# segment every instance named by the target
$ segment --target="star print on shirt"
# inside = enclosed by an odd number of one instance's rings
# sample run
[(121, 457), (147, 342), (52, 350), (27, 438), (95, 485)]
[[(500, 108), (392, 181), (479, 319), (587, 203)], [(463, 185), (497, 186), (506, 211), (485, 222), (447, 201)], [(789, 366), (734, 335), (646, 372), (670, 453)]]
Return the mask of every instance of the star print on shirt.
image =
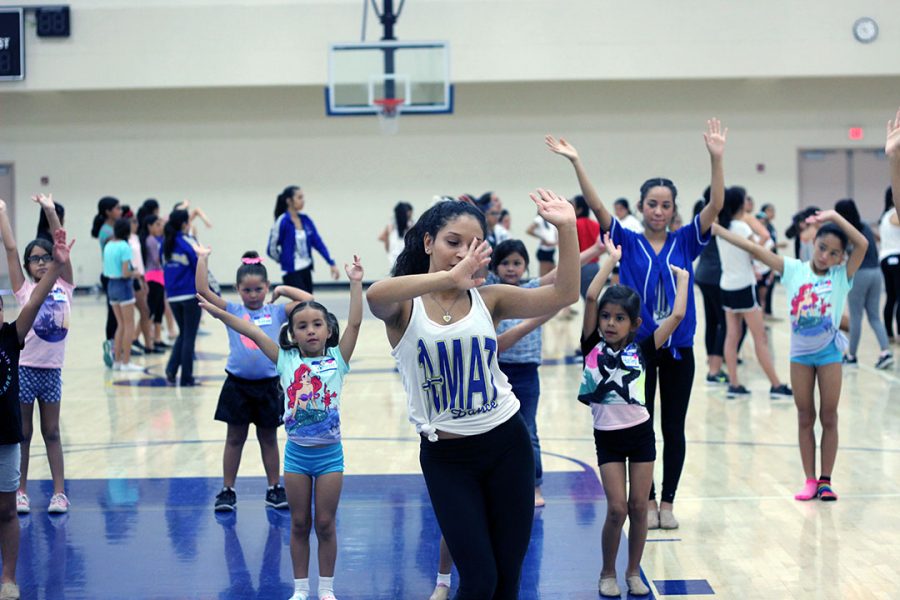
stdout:
[(637, 403), (630, 395), (630, 383), (639, 378), (643, 370), (639, 367), (631, 368), (624, 366), (620, 353), (616, 353), (604, 347), (598, 357), (598, 370), (602, 378), (595, 393), (599, 394), (601, 398), (606, 396), (609, 392), (614, 392), (630, 404)]
[(644, 404), (642, 380), (645, 363), (642, 344), (631, 344), (620, 352), (613, 351), (601, 341), (586, 356), (584, 372), (578, 398), (583, 404)]

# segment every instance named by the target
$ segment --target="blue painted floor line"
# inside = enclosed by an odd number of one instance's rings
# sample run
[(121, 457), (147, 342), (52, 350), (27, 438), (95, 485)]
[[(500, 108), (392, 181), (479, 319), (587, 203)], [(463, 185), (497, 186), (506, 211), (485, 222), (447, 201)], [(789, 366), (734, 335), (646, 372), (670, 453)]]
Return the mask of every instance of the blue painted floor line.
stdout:
[[(72, 480), (67, 483), (73, 509), (66, 515), (49, 515), (45, 508), (53, 489), (50, 481), (31, 481), (32, 514), (20, 518), (22, 540), (17, 575), (24, 600), (51, 598), (104, 600), (123, 599), (288, 599), (293, 591), (289, 549), (290, 513), (264, 507), (264, 478), (238, 478), (238, 511), (227, 516), (215, 515), (211, 504), (222, 483), (219, 478), (173, 478), (157, 479)], [(438, 558), (439, 532), (421, 475), (346, 475), (338, 516), (339, 553), (334, 591), (341, 600), (426, 599), (433, 588)], [(585, 469), (571, 473), (546, 473), (544, 491), (548, 506), (536, 512), (530, 545), (523, 569), (520, 596), (522, 600), (556, 597), (578, 600), (596, 600), (601, 555), (600, 535), (605, 515), (604, 497), (595, 470)], [(618, 558), (622, 590), (627, 559), (627, 540), (623, 537)], [(316, 542), (312, 535), (311, 588), (316, 590)]]

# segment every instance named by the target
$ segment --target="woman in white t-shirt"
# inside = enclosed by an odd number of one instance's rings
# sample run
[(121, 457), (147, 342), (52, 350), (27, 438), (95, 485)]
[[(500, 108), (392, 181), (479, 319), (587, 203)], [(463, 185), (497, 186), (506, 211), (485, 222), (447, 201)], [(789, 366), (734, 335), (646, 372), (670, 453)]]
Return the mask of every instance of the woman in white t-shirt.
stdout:
[(541, 317), (578, 300), (579, 261), (574, 209), (567, 201), (544, 189), (532, 195), (541, 216), (558, 228), (560, 257), (555, 284), (535, 288), (501, 285), (480, 287), (491, 252), (484, 213), (466, 202), (442, 201), (424, 212), (408, 236), (391, 278), (377, 281), (366, 294), (372, 313), (383, 321), (407, 395), (409, 419), (420, 435), (420, 462), (436, 517), (460, 576), (458, 598), (517, 598), (522, 564), (529, 544), (534, 511), (535, 468), (531, 441), (516, 398), (504, 373), (499, 369), (497, 333), (494, 324), (504, 319)]
[(555, 253), (558, 242), (558, 233), (554, 225), (546, 221), (539, 213), (525, 232), (540, 239), (536, 254), (539, 265), (539, 276), (543, 277), (555, 268)]
[(393, 209), (394, 216), (386, 227), (382, 230), (377, 239), (383, 243), (387, 256), (389, 268), (393, 268), (394, 263), (402, 251), (404, 246), (404, 238), (407, 231), (414, 225), (413, 212), (413, 206), (406, 202), (398, 202)]
[[(726, 318), (726, 336), (724, 344), (724, 355), (729, 377), (728, 398), (748, 396), (751, 392), (739, 383), (737, 369), (737, 350), (742, 331), (742, 322), (746, 322), (753, 338), (756, 356), (771, 384), (770, 394), (773, 398), (792, 397), (792, 390), (777, 377), (769, 350), (761, 310), (756, 297), (756, 277), (751, 254), (721, 239), (716, 238), (721, 264), (720, 286), (722, 293), (722, 302)], [(731, 187), (726, 190), (724, 206), (718, 217), (719, 224), (745, 239), (756, 240), (752, 229), (743, 219), (746, 193), (743, 188)]]

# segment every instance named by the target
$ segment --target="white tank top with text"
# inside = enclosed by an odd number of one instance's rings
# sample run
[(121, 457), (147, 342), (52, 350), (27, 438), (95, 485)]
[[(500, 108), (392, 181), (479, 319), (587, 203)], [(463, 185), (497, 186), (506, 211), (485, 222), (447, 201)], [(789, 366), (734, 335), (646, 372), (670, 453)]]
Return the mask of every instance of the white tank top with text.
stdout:
[(438, 325), (427, 317), (421, 298), (414, 298), (409, 323), (400, 341), (392, 351), (407, 394), (409, 419), (416, 427), (416, 431), (432, 441), (438, 440), (436, 430), (465, 436), (482, 434), (505, 422), (519, 410), (520, 403), (513, 393), (507, 378), (499, 368), (497, 336), (492, 318), (478, 291), (474, 289), (469, 292), (472, 303), (470, 313), (450, 325)]

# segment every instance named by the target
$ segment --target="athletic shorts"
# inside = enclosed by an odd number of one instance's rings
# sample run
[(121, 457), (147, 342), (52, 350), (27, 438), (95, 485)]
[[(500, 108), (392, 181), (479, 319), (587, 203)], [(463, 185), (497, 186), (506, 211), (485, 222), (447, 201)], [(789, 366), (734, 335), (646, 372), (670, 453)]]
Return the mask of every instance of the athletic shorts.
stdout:
[(648, 419), (640, 424), (628, 428), (615, 430), (594, 430), (594, 437), (597, 456), (598, 466), (611, 462), (626, 462), (626, 458), (629, 462), (653, 462), (656, 458), (656, 440), (652, 425), (652, 419)]
[(547, 250), (542, 249), (538, 249), (536, 253), (536, 257), (539, 262), (548, 262), (553, 263), (555, 258), (555, 249)]
[(757, 300), (755, 286), (749, 286), (739, 290), (721, 290), (722, 303), (724, 310), (732, 312), (748, 312), (759, 308)]
[(110, 304), (126, 305), (135, 303), (135, 298), (133, 285), (131, 278), (110, 278), (108, 284), (107, 293)]
[(32, 405), (36, 399), (46, 403), (60, 403), (62, 383), (61, 376), (61, 369), (57, 368), (53, 369), (38, 368), (19, 365), (19, 372), (20, 387), (19, 394), (19, 402)]
[(826, 347), (819, 351), (814, 353), (796, 356), (792, 356), (790, 360), (793, 362), (813, 367), (817, 367), (835, 363), (842, 363), (843, 358), (843, 354), (833, 340)]
[(313, 447), (303, 446), (288, 440), (285, 447), (284, 458), (284, 472), (306, 475), (314, 478), (328, 473), (344, 471), (344, 458), (342, 444), (338, 443)]
[(18, 490), (20, 483), (20, 472), (21, 456), (20, 443), (0, 445), (0, 492), (14, 492)]
[(255, 380), (244, 379), (228, 373), (220, 393), (214, 419), (235, 425), (247, 425), (251, 423), (262, 428), (276, 428), (281, 425), (283, 408), (282, 401), (282, 394), (278, 377)]

